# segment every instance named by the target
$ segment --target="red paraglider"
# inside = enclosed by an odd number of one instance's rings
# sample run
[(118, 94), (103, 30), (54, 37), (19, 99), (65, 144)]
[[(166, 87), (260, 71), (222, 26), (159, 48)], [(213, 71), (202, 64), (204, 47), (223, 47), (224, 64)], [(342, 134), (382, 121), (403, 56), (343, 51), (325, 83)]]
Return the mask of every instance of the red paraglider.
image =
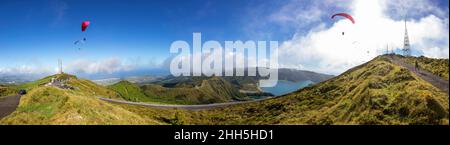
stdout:
[(90, 23), (90, 21), (83, 21), (82, 24), (81, 28), (82, 26), (82, 32), (84, 32), (86, 30)]
[[(355, 23), (355, 22), (354, 18), (350, 15), (346, 13), (339, 13), (335, 14), (330, 18), (333, 19), (337, 16), (341, 16), (346, 18), (352, 22), (354, 25)], [(342, 36), (343, 35), (346, 33), (342, 32)]]
[[(87, 28), (90, 24), (90, 21), (83, 21), (81, 25), (81, 28), (82, 32), (85, 32)], [(83, 44), (88, 40), (84, 37), (85, 38), (83, 38), (80, 40), (75, 41), (74, 44), (74, 45)], [(81, 48), (77, 48), (80, 50), (81, 50)]]
[(337, 16), (341, 16), (346, 18), (350, 20), (354, 25), (355, 23), (355, 22), (354, 18), (350, 15), (346, 13), (336, 13), (338, 14), (334, 14), (331, 18), (333, 19)]

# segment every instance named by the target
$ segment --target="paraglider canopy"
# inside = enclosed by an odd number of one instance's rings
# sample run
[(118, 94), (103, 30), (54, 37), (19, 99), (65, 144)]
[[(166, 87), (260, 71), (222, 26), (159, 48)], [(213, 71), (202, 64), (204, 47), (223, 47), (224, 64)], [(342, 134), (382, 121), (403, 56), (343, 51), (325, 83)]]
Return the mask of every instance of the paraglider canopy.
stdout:
[[(81, 28), (82, 32), (85, 32), (87, 28), (90, 24), (90, 21), (83, 21), (81, 25)], [(87, 39), (85, 38), (80, 39), (82, 40), (78, 40), (74, 42), (74, 45), (77, 45), (81, 43), (82, 44), (84, 44), (85, 43)], [(81, 50), (81, 48), (77, 48), (80, 50)]]
[(354, 25), (355, 23), (355, 22), (354, 18), (350, 15), (346, 13), (336, 13), (338, 14), (334, 14), (331, 18), (333, 19), (337, 16), (341, 16), (346, 18), (352, 22)]
[(86, 30), (90, 23), (90, 21), (83, 21), (82, 24), (81, 29), (82, 27), (82, 32), (84, 32)]
[[(347, 18), (349, 20), (354, 24), (355, 24), (355, 22), (354, 18), (350, 15), (346, 13), (338, 13), (333, 15), (332, 15), (331, 19), (333, 19), (334, 20), (336, 16), (339, 16)], [(345, 32), (342, 32), (342, 35), (345, 35)]]

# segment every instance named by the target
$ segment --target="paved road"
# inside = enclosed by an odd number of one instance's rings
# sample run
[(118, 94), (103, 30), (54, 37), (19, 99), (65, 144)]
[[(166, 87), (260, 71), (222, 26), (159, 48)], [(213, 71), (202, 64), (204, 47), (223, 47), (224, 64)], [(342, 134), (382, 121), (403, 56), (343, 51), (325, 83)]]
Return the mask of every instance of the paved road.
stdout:
[[(248, 103), (261, 101), (266, 99), (253, 100), (251, 101), (232, 102), (224, 103), (209, 104), (203, 105), (170, 105), (152, 104), (144, 103), (132, 102), (116, 100), (105, 98), (98, 98), (101, 100), (113, 103), (125, 104), (141, 106), (156, 108), (161, 108), (165, 109), (176, 108), (190, 110), (194, 110), (209, 109), (227, 106), (231, 105), (238, 104)], [(446, 80), (442, 78), (431, 73), (421, 69), (417, 70), (412, 65), (405, 63), (399, 58), (395, 56), (390, 56), (392, 57), (387, 57), (391, 60), (390, 61), (398, 65), (402, 66), (406, 68), (434, 86), (448, 94), (449, 88), (449, 82)]]
[(113, 103), (124, 104), (140, 106), (155, 108), (166, 109), (173, 109), (177, 108), (179, 109), (194, 110), (198, 110), (209, 109), (227, 106), (231, 105), (247, 103), (256, 102), (268, 99), (269, 98), (264, 99), (260, 99), (248, 101), (231, 102), (223, 103), (208, 104), (202, 105), (170, 105), (152, 104), (146, 103), (134, 102), (124, 101), (111, 99), (105, 98), (98, 98), (101, 100)]
[(422, 69), (415, 69), (415, 67), (414, 66), (404, 62), (399, 58), (396, 56), (392, 56), (388, 57), (390, 60), (390, 61), (398, 65), (402, 66), (406, 68), (434, 86), (439, 89), (448, 94), (449, 88), (449, 81), (446, 80), (429, 72)]
[(1, 119), (7, 116), (16, 110), (16, 109), (19, 104), (21, 95), (17, 95), (15, 96), (10, 96), (0, 99), (0, 119)]

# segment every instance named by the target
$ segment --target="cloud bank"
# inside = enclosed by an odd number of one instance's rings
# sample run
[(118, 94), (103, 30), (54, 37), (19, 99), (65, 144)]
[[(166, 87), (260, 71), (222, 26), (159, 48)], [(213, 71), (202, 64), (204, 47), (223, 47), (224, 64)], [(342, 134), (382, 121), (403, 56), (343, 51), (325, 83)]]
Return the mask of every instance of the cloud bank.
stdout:
[[(118, 72), (125, 72), (134, 70), (139, 69), (154, 68), (161, 67), (157, 63), (151, 60), (147, 63), (144, 62), (139, 58), (122, 59), (111, 57), (113, 58), (108, 58), (96, 60), (82, 59), (78, 59), (71, 61), (67, 62), (63, 61), (63, 71), (67, 73), (74, 74), (112, 74)], [(58, 72), (58, 68), (56, 63), (53, 65), (29, 64), (16, 67), (0, 67), (0, 76), (19, 75), (49, 75), (54, 74)]]
[[(283, 31), (279, 29), (265, 29), (257, 24), (264, 25), (275, 24), (279, 28), (288, 27), (289, 32), (296, 31), (285, 41), (280, 43), (279, 52), (279, 59), (280, 67), (295, 68), (331, 74), (338, 74), (350, 68), (363, 63), (385, 52), (387, 46), (391, 49), (402, 49), (404, 32), (404, 13), (408, 14), (407, 24), (411, 45), (416, 55), (422, 55), (435, 58), (449, 58), (449, 32), (448, 7), (439, 7), (435, 0), (355, 0), (351, 1), (331, 0), (316, 1), (312, 0), (292, 0), (281, 2), (282, 6), (278, 8), (272, 8), (273, 12), (266, 13), (263, 9), (256, 9), (255, 12), (264, 11), (251, 18), (255, 18), (255, 22), (249, 22), (247, 26), (243, 25), (243, 29), (252, 28), (261, 29), (265, 35), (275, 31)], [(67, 64), (64, 70), (69, 73), (86, 73), (90, 74), (103, 73), (111, 73), (131, 70), (144, 67), (160, 67), (167, 68), (170, 58), (161, 64), (153, 62), (148, 64), (140, 62), (140, 60), (126, 60), (118, 58), (106, 58), (101, 60), (93, 60), (81, 59), (72, 61)], [(12, 68), (0, 67), (0, 75), (13, 74), (52, 74), (57, 72), (56, 64), (47, 66), (37, 65), (24, 65)], [(330, 16), (334, 13), (343, 11), (353, 15), (356, 20), (355, 26), (345, 19), (331, 20)], [(56, 20), (62, 19), (68, 7), (64, 2), (55, 1)], [(229, 58), (233, 54), (224, 54), (223, 58)], [(252, 34), (253, 38), (257, 40), (256, 36)], [(345, 35), (340, 34), (345, 31)]]
[(0, 67), (0, 76), (15, 75), (39, 75), (43, 74), (43, 75), (52, 73), (56, 72), (56, 67), (55, 70), (49, 69), (45, 69), (51, 67), (45, 67), (34, 65), (20, 65), (22, 66), (14, 67)]
[(73, 62), (66, 67), (68, 72), (77, 73), (85, 73), (89, 74), (104, 73), (110, 74), (116, 72), (125, 71), (129, 71), (134, 69), (137, 68), (137, 64), (129, 63), (127, 63), (117, 58), (110, 58), (106, 59), (97, 61), (93, 61), (82, 59), (73, 61)]
[[(352, 15), (356, 20), (356, 24), (352, 24), (347, 19), (340, 19), (328, 26), (325, 22), (313, 21), (308, 17), (298, 16), (308, 22), (316, 22), (317, 25), (311, 28), (309, 32), (305, 33), (296, 33), (291, 39), (286, 41), (281, 44), (279, 53), (280, 63), (281, 67), (285, 67), (303, 69), (332, 74), (339, 74), (346, 70), (369, 60), (385, 52), (387, 46), (391, 49), (397, 49), (402, 48), (403, 44), (404, 28), (404, 20), (393, 17), (392, 9), (388, 9), (395, 5), (399, 7), (395, 1), (385, 0), (373, 1), (375, 0), (355, 0), (348, 4), (349, 9), (348, 13)], [(413, 12), (414, 18), (407, 19), (407, 24), (411, 47), (420, 54), (428, 57), (439, 58), (449, 58), (449, 40), (448, 15), (445, 16), (440, 9), (425, 1), (418, 0), (419, 5), (408, 9)], [(288, 11), (297, 12), (296, 7), (290, 7), (294, 10), (285, 10), (284, 7), (279, 11)], [(275, 13), (278, 17), (284, 20), (284, 16), (278, 16), (284, 13)], [(345, 35), (340, 34), (345, 31)], [(409, 7), (404, 6), (406, 10)], [(420, 8), (420, 11), (415, 10)]]

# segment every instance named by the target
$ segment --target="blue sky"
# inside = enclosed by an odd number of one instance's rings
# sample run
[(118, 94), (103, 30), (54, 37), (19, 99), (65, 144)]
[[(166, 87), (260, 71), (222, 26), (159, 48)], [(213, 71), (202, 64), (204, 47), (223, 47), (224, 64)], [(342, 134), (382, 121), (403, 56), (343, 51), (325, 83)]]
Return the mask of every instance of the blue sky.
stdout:
[[(96, 59), (115, 56), (120, 57), (153, 57), (160, 59), (168, 55), (168, 47), (172, 41), (179, 39), (188, 39), (192, 32), (199, 31), (206, 33), (210, 32), (212, 38), (224, 38), (218, 35), (230, 32), (227, 37), (235, 38), (239, 36), (237, 26), (230, 23), (233, 16), (224, 11), (234, 3), (227, 4), (223, 1), (214, 8), (218, 13), (202, 12), (203, 7), (208, 6), (201, 1), (195, 1), (189, 3), (178, 1), (85, 1), (29, 0), (31, 1), (2, 1), (0, 7), (1, 13), (0, 42), (2, 50), (2, 62), (9, 61), (15, 62), (28, 61), (23, 58), (39, 59), (45, 62), (52, 61), (59, 55), (67, 58), (84, 57)], [(89, 20), (93, 22), (85, 33), (80, 32), (80, 25), (82, 20)], [(84, 37), (89, 40), (81, 47), (83, 52), (79, 52), (73, 42)], [(19, 52), (22, 58), (16, 57)]]
[[(246, 34), (241, 26), (246, 22), (241, 17), (261, 1), (243, 1), (237, 0), (225, 1), (215, 0), (211, 1), (199, 0), (184, 1), (180, 0), (155, 1), (133, 0), (88, 0), (19, 0), (1, 0), (0, 5), (0, 47), (2, 51), (0, 67), (13, 67), (26, 64), (31, 65), (35, 63), (42, 65), (54, 64), (55, 60), (61, 57), (69, 61), (79, 59), (101, 60), (113, 57), (123, 59), (139, 59), (143, 61), (153, 61), (160, 62), (169, 56), (169, 45), (176, 40), (192, 40), (192, 32), (202, 32), (204, 39), (224, 40), (253, 39)], [(79, 26), (83, 20), (90, 20), (91, 24), (86, 32), (82, 33)], [(88, 39), (86, 43), (76, 47), (73, 42), (84, 37)], [(81, 51), (77, 50), (80, 46)]]
[[(330, 30), (335, 26), (335, 22), (329, 19), (330, 15), (336, 12), (342, 12), (357, 13), (354, 7), (356, 2), (350, 1), (344, 2), (332, 0), (319, 1), (299, 0), (194, 0), (125, 0), (1, 0), (0, 5), (0, 73), (22, 71), (31, 73), (40, 70), (54, 70), (57, 58), (63, 58), (67, 65), (91, 65), (98, 70), (103, 63), (114, 62), (110, 65), (122, 65), (110, 72), (127, 70), (120, 67), (139, 68), (149, 68), (159, 66), (169, 55), (169, 47), (172, 42), (178, 40), (192, 40), (192, 32), (201, 32), (204, 40), (217, 40), (221, 42), (228, 40), (266, 40), (279, 41), (284, 49), (293, 49), (287, 44), (305, 43), (306, 39), (318, 32)], [(436, 26), (438, 30), (448, 31), (448, 0), (433, 0), (429, 1), (417, 0), (418, 6), (408, 6), (411, 16), (411, 22), (421, 24), (421, 19), (434, 15), (438, 20), (430, 18), (431, 23), (436, 21), (444, 24)], [(311, 53), (319, 58), (300, 61), (295, 65), (289, 64), (290, 60), (281, 59), (282, 66), (299, 68), (334, 74), (341, 72), (345, 67), (336, 72), (328, 72), (320, 68), (313, 68), (322, 64), (312, 63), (325, 58), (327, 54)], [(448, 33), (445, 40), (437, 39), (438, 34), (424, 38), (420, 37), (416, 39), (431, 39), (434, 43), (425, 42), (417, 43), (425, 49), (418, 52), (428, 51), (428, 47), (438, 47), (438, 54), (446, 47), (443, 56), (448, 58)], [(385, 15), (394, 21), (399, 21), (397, 5), (386, 2), (382, 4), (387, 11)], [(91, 24), (86, 32), (82, 33), (80, 29), (82, 20), (90, 20)], [(83, 37), (87, 37), (87, 42), (78, 46), (72, 44)], [(304, 56), (302, 45), (293, 45), (300, 56)], [(284, 58), (297, 60), (291, 53)], [(357, 65), (352, 62), (351, 66)], [(90, 71), (94, 73), (99, 71)]]

